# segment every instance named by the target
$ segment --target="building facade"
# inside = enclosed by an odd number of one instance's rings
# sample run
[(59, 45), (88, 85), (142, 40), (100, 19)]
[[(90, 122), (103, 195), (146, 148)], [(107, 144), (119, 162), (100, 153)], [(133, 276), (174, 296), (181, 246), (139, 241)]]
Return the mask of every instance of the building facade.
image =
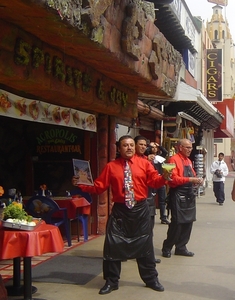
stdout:
[[(66, 190), (72, 189), (71, 180), (73, 173), (72, 158), (90, 161), (93, 178), (96, 178), (108, 161), (115, 159), (116, 153), (116, 130), (117, 124), (138, 128), (151, 139), (162, 139), (164, 132), (168, 132), (169, 126), (164, 126), (164, 121), (174, 118), (174, 124), (179, 111), (185, 114), (182, 119), (193, 123), (193, 127), (198, 145), (202, 142), (202, 129), (215, 129), (220, 125), (223, 119), (221, 114), (209, 103), (197, 89), (194, 66), (192, 59), (197, 51), (198, 38), (191, 41), (191, 35), (199, 35), (191, 15), (185, 6), (180, 6), (181, 1), (152, 3), (145, 1), (116, 0), (98, 1), (56, 1), (48, 0), (34, 1), (5, 0), (1, 2), (0, 83), (1, 98), (0, 105), (1, 158), (0, 165), (0, 183), (7, 190), (14, 187), (22, 191), (23, 196), (31, 196), (41, 183), (46, 183), (54, 196), (64, 196)], [(93, 195), (92, 210), (89, 227), (90, 232), (101, 234), (105, 232), (105, 226), (112, 203), (112, 196), (109, 190), (101, 195)], [(177, 27), (174, 19), (177, 15)], [(175, 35), (181, 37), (177, 41)], [(173, 27), (177, 32), (171, 32)]]

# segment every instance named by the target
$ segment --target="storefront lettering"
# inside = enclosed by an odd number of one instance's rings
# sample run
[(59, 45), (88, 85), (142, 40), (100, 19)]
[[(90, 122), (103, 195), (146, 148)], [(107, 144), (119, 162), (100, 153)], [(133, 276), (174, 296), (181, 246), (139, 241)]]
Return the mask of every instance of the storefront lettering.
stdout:
[[(14, 60), (17, 65), (22, 65), (27, 66), (31, 63), (33, 68), (38, 68), (43, 65), (44, 67), (44, 71), (49, 75), (51, 75), (58, 79), (59, 81), (64, 82), (70, 87), (74, 87), (77, 89), (81, 88), (83, 92), (89, 92), (92, 87), (92, 78), (91, 74), (82, 71), (77, 68), (73, 68), (72, 66), (66, 65), (60, 57), (56, 56), (51, 56), (48, 52), (44, 53), (41, 49), (37, 47), (33, 47), (22, 39), (17, 39), (15, 45)], [(101, 80), (97, 80), (97, 85), (96, 92), (98, 99), (103, 100), (108, 99), (112, 102), (122, 106), (126, 107), (128, 99), (128, 95), (122, 91), (112, 86), (111, 91), (105, 92), (104, 84)]]
[(38, 68), (42, 63), (43, 65), (44, 59), (44, 54), (42, 50), (37, 47), (33, 47), (33, 57), (32, 64), (34, 68)]
[(207, 57), (208, 58), (207, 69), (207, 87), (208, 95), (211, 97), (215, 97), (216, 95), (217, 89), (218, 91), (217, 84), (218, 80), (217, 82), (215, 75), (217, 75), (217, 69), (215, 63), (215, 62), (217, 59), (217, 53), (209, 53)]
[(15, 63), (18, 65), (27, 65), (30, 63), (31, 47), (29, 44), (20, 39), (19, 38), (16, 42), (15, 48), (14, 59)]
[(221, 101), (221, 75), (222, 77), (221, 70), (221, 53), (217, 51), (220, 49), (208, 49), (207, 52), (207, 96), (209, 100), (217, 100)]
[(99, 80), (97, 86), (97, 97), (101, 100), (105, 100), (105, 92), (103, 88), (103, 81)]
[(77, 153), (81, 154), (81, 150), (80, 145), (45, 145), (41, 146), (37, 146), (36, 149), (36, 153), (42, 155), (40, 154), (51, 153), (57, 153), (61, 154), (66, 153)]
[(47, 143), (53, 144), (51, 143), (57, 144), (58, 142), (59, 139), (62, 145), (62, 140), (64, 144), (67, 140), (68, 141), (71, 143), (75, 143), (76, 139), (77, 141), (77, 136), (67, 130), (58, 128), (59, 129), (53, 129), (47, 130), (43, 132), (37, 137), (36, 136), (37, 144), (40, 145)]
[[(109, 101), (118, 105), (120, 104), (121, 105), (124, 107), (126, 107), (128, 99), (128, 94), (120, 90), (115, 88), (116, 87), (111, 87), (111, 91), (109, 92), (108, 93), (109, 97)], [(100, 79), (97, 84), (97, 97), (101, 100), (105, 100), (106, 98), (106, 94), (103, 85), (103, 83)]]
[(117, 104), (121, 104), (124, 107), (126, 107), (128, 98), (128, 95), (117, 89), (113, 87), (112, 88), (110, 94), (110, 100), (113, 102)]

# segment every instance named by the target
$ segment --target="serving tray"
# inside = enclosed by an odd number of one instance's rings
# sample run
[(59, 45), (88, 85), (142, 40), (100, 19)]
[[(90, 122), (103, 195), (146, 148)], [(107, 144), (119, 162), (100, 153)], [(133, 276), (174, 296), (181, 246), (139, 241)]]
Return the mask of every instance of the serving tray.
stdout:
[(21, 224), (16, 222), (10, 222), (2, 220), (2, 226), (4, 227), (13, 229), (18, 230), (22, 230), (31, 231), (38, 227), (41, 223), (43, 221), (39, 218), (35, 218), (31, 220), (36, 222), (36, 225), (32, 226), (32, 225)]

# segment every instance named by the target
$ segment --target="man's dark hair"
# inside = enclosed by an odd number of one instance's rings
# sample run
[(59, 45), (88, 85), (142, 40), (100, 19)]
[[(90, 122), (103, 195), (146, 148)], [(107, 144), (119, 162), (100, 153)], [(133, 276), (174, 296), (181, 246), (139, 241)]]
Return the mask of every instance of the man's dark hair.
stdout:
[(224, 153), (220, 152), (218, 155), (218, 156), (222, 155), (224, 158)]
[(134, 138), (135, 144), (140, 140), (145, 140), (147, 143), (147, 139), (143, 136), (139, 135)]
[(124, 135), (120, 137), (118, 142), (119, 144), (122, 140), (127, 139), (133, 139), (133, 137), (129, 135)]
[(123, 135), (123, 137), (122, 135), (116, 143), (116, 146), (119, 147), (122, 140), (127, 139), (133, 139), (133, 137), (129, 135)]

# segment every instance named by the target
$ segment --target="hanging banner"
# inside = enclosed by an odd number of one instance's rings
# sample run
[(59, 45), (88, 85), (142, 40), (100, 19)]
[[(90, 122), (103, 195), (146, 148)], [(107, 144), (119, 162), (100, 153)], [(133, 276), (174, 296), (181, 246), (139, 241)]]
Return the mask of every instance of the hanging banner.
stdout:
[(36, 100), (29, 99), (23, 98), (3, 90), (0, 90), (0, 115), (13, 118), (24, 120), (64, 126), (76, 128), (84, 130), (96, 132), (97, 128), (96, 123), (96, 119), (95, 115), (86, 113), (70, 108), (63, 107)]

